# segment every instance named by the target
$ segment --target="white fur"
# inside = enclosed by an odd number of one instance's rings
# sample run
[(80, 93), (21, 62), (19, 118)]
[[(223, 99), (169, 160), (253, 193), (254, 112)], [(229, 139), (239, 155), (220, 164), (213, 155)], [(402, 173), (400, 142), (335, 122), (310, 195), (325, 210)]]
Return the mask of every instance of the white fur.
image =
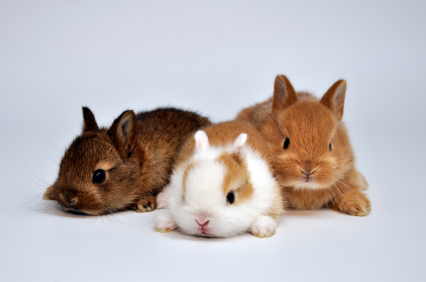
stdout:
[(246, 142), (247, 138), (247, 134), (243, 133), (241, 133), (237, 138), (234, 143), (233, 148), (235, 150), (237, 150), (241, 148)]
[[(246, 144), (247, 134), (241, 134), (234, 143), (224, 147), (204, 146), (196, 147), (193, 157), (186, 163), (177, 167), (171, 177), (170, 183), (161, 197), (165, 196), (167, 200), (166, 208), (170, 217), (159, 217), (156, 226), (171, 225), (170, 218), (172, 218), (174, 222), (182, 232), (192, 235), (215, 237), (230, 237), (249, 231), (253, 224), (265, 216), (271, 208), (274, 198), (277, 197), (275, 188), (277, 184), (266, 162), (251, 148)], [(222, 186), (226, 171), (226, 167), (218, 161), (218, 157), (224, 152), (233, 152), (237, 150), (244, 150), (242, 156), (247, 167), (254, 192), (251, 198), (242, 202), (232, 204), (226, 203), (226, 197), (223, 193)], [(203, 234), (196, 220), (207, 215), (208, 217), (207, 234)], [(185, 185), (187, 190), (184, 196), (183, 191), (183, 181), (185, 169), (193, 162), (193, 168), (189, 171)], [(275, 225), (269, 224), (258, 224), (258, 228), (264, 231), (265, 227), (272, 235), (275, 230)], [(197, 131), (199, 144), (206, 144), (203, 135)]]
[(163, 209), (167, 207), (167, 203), (166, 188), (164, 188), (162, 192), (157, 195), (156, 200), (156, 208), (159, 209)]
[(206, 151), (209, 147), (209, 143), (208, 138), (205, 132), (200, 130), (196, 132), (196, 133), (194, 136), (196, 143), (196, 151), (201, 152)]
[(296, 189), (305, 189), (318, 190), (322, 189), (329, 188), (329, 186), (322, 186), (318, 185), (315, 181), (310, 182), (300, 181), (295, 183), (291, 185)]
[(255, 222), (251, 227), (251, 231), (255, 236), (262, 237), (268, 237), (272, 235), (275, 231), (277, 224), (275, 220), (272, 217), (268, 216), (263, 216), (258, 219)]
[(156, 229), (159, 231), (164, 232), (168, 232), (173, 230), (177, 228), (176, 224), (168, 211), (164, 211), (157, 217), (156, 222)]

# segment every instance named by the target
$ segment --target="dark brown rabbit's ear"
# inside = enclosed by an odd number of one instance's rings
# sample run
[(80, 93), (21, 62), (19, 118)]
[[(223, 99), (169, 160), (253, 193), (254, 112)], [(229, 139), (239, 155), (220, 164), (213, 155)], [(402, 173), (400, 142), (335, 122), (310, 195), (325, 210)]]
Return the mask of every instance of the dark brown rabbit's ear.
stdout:
[(83, 132), (90, 131), (95, 131), (99, 130), (97, 123), (93, 114), (89, 108), (85, 107), (82, 108), (83, 112), (83, 117), (84, 121), (83, 122)]
[(128, 158), (131, 154), (135, 146), (136, 142), (137, 128), (135, 112), (131, 110), (123, 112), (114, 122), (108, 131), (108, 135), (116, 147), (120, 155), (123, 159)]
[(46, 200), (55, 200), (53, 190), (54, 190), (54, 186), (53, 185), (49, 187), (48, 187), (46, 191), (43, 196), (43, 199)]
[(281, 111), (287, 107), (297, 102), (297, 95), (292, 85), (286, 76), (282, 75), (277, 75), (275, 80), (274, 89), (272, 108), (272, 112), (274, 117)]
[(323, 105), (330, 109), (334, 114), (336, 118), (339, 122), (342, 120), (344, 112), (344, 108), (345, 96), (347, 86), (345, 80), (338, 80), (337, 82), (333, 84), (323, 96), (320, 101)]

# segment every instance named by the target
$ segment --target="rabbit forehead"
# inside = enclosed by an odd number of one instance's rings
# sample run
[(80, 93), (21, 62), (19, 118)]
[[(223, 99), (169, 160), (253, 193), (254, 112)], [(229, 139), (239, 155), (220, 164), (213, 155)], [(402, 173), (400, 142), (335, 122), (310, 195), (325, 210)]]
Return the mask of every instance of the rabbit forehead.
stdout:
[(224, 152), (217, 158), (213, 160), (205, 160), (201, 162), (192, 162), (188, 165), (183, 174), (183, 188), (185, 200), (202, 208), (204, 205), (208, 206), (214, 203), (218, 203), (218, 205), (223, 205), (226, 195), (230, 192), (237, 192), (237, 198), (235, 204), (240, 204), (244, 203), (251, 198), (254, 193), (253, 187), (250, 181), (249, 173), (245, 165), (236, 161), (234, 153)]
[(334, 116), (332, 112), (324, 106), (315, 101), (303, 101), (292, 106), (283, 112), (279, 122), (286, 132), (282, 132), (289, 135), (285, 136), (291, 138), (291, 143), (294, 144), (292, 141), (298, 141), (298, 143), (304, 146), (311, 144), (315, 144), (319, 142), (323, 142), (328, 143), (334, 134), (337, 124)]
[(250, 182), (249, 183), (250, 176), (246, 166), (241, 157), (234, 153), (224, 153), (220, 155), (217, 161), (225, 166), (225, 171), (224, 178), (222, 186), (223, 195), (226, 196), (230, 192), (236, 192), (238, 189), (238, 196), (237, 203), (238, 203), (246, 199), (250, 198), (253, 193), (253, 188)]
[(87, 173), (93, 173), (94, 170), (100, 168), (105, 169), (104, 166), (109, 167), (116, 163), (121, 161), (121, 159), (115, 148), (107, 139), (107, 138), (100, 133), (94, 134), (90, 132), (76, 138), (65, 153), (61, 161), (60, 170), (60, 175), (65, 174), (71, 176), (74, 178), (82, 178), (87, 177)]
[(188, 166), (188, 170), (184, 172), (183, 183), (183, 189), (187, 203), (195, 203), (199, 205), (210, 203), (223, 199), (223, 189), (222, 189), (224, 177), (226, 169), (223, 165), (214, 160), (205, 160), (193, 163)]

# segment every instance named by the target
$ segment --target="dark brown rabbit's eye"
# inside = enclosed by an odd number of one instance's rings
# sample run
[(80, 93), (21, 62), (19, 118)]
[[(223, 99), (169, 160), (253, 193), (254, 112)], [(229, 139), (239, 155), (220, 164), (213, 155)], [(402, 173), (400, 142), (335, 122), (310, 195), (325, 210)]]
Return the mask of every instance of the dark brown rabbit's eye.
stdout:
[(100, 169), (98, 170), (96, 170), (93, 175), (92, 179), (93, 183), (98, 184), (102, 183), (104, 182), (106, 178), (106, 174), (104, 170)]
[(235, 199), (235, 196), (233, 192), (229, 192), (227, 195), (227, 202), (231, 204), (234, 203)]
[(285, 138), (287, 139), (285, 140), (283, 148), (286, 149), (289, 147), (290, 142), (289, 138)]
[(330, 142), (329, 147), (330, 152), (332, 149), (332, 144)]

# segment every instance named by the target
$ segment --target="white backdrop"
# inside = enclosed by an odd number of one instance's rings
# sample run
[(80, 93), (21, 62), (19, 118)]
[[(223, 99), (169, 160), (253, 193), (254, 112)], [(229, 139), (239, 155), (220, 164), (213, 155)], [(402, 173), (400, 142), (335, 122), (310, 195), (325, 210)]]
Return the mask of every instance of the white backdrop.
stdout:
[[(0, 118), (1, 133), (0, 190), (0, 280), (5, 281), (153, 281), (229, 281), (291, 281), (426, 281), (425, 200), (426, 82), (425, 78), (426, 48), (426, 4), (422, 1), (298, 1), (294, 3), (279, 1), (10, 1), (0, 0)], [(55, 180), (61, 155), (81, 129), (82, 120), (81, 105), (90, 106), (100, 124), (107, 126), (125, 109), (144, 110), (160, 106), (176, 106), (198, 111), (216, 121), (232, 119), (241, 108), (266, 99), (272, 94), (274, 77), (286, 73), (297, 90), (310, 90), (320, 96), (339, 78), (349, 81), (344, 119), (348, 126), (361, 170), (370, 182), (371, 215), (363, 218), (352, 217), (332, 211), (290, 211), (281, 221), (276, 234), (268, 239), (257, 239), (250, 235), (227, 239), (210, 239), (194, 238), (176, 233), (162, 234), (154, 232), (155, 212), (147, 214), (123, 212), (107, 217), (75, 216), (50, 208), (41, 198), (45, 188)]]

